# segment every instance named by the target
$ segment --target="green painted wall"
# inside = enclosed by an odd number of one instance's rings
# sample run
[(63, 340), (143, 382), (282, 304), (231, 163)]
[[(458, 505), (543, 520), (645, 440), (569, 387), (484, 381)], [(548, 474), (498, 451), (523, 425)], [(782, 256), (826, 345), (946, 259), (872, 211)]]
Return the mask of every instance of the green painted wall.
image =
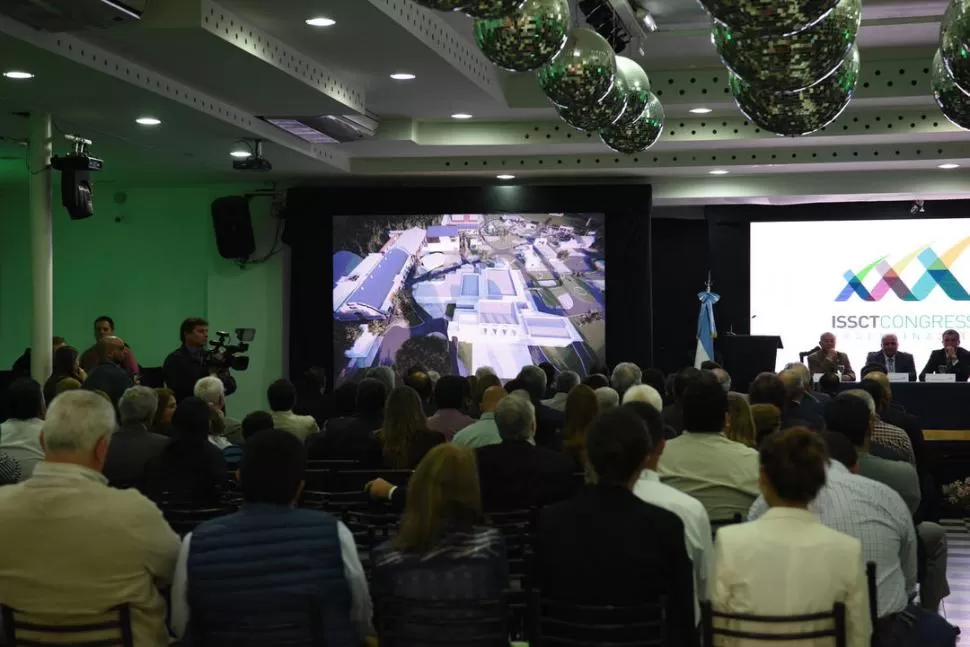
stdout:
[[(285, 251), (263, 264), (242, 269), (218, 256), (208, 207), (214, 198), (264, 188), (259, 186), (213, 185), (182, 188), (166, 187), (131, 188), (100, 181), (96, 186), (96, 216), (73, 223), (58, 203), (54, 212), (54, 332), (82, 351), (93, 342), (92, 322), (97, 315), (108, 314), (115, 319), (118, 334), (132, 346), (142, 366), (159, 366), (168, 352), (178, 347), (178, 325), (185, 316), (198, 315), (210, 320), (210, 331), (249, 327), (258, 328), (251, 352), (251, 369), (237, 375), (239, 390), (229, 401), (230, 413), (241, 416), (253, 409), (265, 408), (265, 387), (284, 373), (284, 297), (283, 274)], [(0, 367), (8, 368), (30, 343), (31, 318), (28, 195), (26, 183), (0, 186)], [(271, 248), (276, 224), (269, 214), (270, 199), (258, 198), (252, 203), (258, 255)], [(55, 177), (55, 202), (59, 202), (59, 187)]]

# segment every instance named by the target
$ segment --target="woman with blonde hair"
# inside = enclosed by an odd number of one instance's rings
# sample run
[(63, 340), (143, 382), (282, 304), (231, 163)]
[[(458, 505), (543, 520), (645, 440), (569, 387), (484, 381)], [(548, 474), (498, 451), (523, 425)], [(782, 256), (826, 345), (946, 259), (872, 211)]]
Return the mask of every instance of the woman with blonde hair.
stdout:
[(736, 393), (728, 393), (728, 419), (724, 434), (727, 438), (753, 448), (757, 448), (756, 437), (756, 429), (750, 405), (745, 397)]
[[(467, 616), (465, 631), (472, 631), (475, 624), (494, 621), (495, 609), (476, 603), (487, 600), (498, 600), (509, 585), (508, 563), (503, 536), (499, 530), (485, 526), (475, 455), (470, 448), (448, 443), (433, 448), (419, 464), (410, 481), (405, 511), (398, 536), (374, 549), (372, 592), (378, 609), (393, 608), (391, 603), (424, 610), (420, 603), (427, 601), (469, 602), (462, 610)], [(389, 624), (398, 636), (413, 639), (413, 644), (422, 644), (421, 635), (432, 630), (439, 639), (435, 644), (445, 644), (438, 632), (452, 629), (446, 626), (422, 623), (419, 615), (399, 610), (396, 614), (385, 614), (380, 620), (386, 630)], [(454, 644), (463, 644), (461, 626), (455, 626)]]
[(599, 402), (595, 392), (591, 387), (581, 384), (571, 389), (567, 397), (564, 412), (563, 451), (573, 462), (575, 472), (581, 472), (585, 470), (587, 462), (586, 455), (586, 432), (589, 425), (599, 412)]
[(439, 432), (427, 430), (427, 421), (419, 393), (409, 386), (401, 386), (392, 390), (386, 402), (383, 424), (377, 432), (377, 437), (382, 447), (383, 466), (392, 469), (414, 469), (430, 449), (446, 441), (445, 436)]

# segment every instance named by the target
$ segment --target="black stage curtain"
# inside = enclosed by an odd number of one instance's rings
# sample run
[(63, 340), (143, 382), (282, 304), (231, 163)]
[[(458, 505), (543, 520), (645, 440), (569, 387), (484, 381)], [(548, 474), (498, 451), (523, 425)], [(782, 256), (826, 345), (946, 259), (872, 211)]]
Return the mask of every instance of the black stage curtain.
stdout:
[(608, 364), (629, 360), (648, 367), (652, 362), (652, 348), (650, 224), (651, 192), (649, 184), (590, 184), (579, 181), (567, 185), (539, 186), (506, 184), (483, 186), (430, 185), (401, 187), (384, 184), (352, 187), (303, 186), (288, 190), (284, 242), (291, 246), (290, 345), (290, 373), (294, 380), (310, 367), (321, 366), (332, 372), (332, 220), (336, 216), (467, 213), (605, 213), (607, 276), (606, 339)]

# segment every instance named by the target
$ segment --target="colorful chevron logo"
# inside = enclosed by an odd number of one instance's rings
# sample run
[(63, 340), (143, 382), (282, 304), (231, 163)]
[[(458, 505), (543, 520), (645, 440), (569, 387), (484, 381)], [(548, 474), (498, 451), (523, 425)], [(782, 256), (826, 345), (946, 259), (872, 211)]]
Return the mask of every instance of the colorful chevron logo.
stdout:
[[(838, 302), (848, 301), (853, 294), (865, 301), (879, 301), (892, 291), (901, 301), (921, 301), (927, 298), (937, 286), (953, 301), (970, 301), (970, 295), (949, 269), (970, 245), (970, 237), (966, 237), (939, 257), (929, 245), (920, 247), (903, 257), (892, 266), (888, 261), (886, 256), (880, 257), (856, 273), (850, 270), (844, 274), (847, 284), (834, 300)], [(925, 272), (911, 288), (904, 283), (900, 276), (914, 260), (918, 260), (925, 268)], [(882, 275), (877, 284), (870, 290), (863, 286), (863, 282), (872, 271)]]

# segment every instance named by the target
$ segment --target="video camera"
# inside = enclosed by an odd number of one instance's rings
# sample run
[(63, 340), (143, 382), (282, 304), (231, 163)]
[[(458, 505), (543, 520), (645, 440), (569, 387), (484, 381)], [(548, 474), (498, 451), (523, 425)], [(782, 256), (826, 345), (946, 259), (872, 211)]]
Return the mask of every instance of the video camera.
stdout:
[[(239, 328), (234, 331), (238, 343), (230, 345), (229, 341), (230, 333), (223, 331), (217, 331), (217, 340), (209, 340), (211, 348), (206, 355), (206, 363), (210, 368), (229, 369), (240, 371), (246, 370), (249, 365), (249, 357), (240, 355), (248, 351), (250, 342), (255, 338), (255, 328)], [(221, 354), (221, 359), (215, 356)]]

